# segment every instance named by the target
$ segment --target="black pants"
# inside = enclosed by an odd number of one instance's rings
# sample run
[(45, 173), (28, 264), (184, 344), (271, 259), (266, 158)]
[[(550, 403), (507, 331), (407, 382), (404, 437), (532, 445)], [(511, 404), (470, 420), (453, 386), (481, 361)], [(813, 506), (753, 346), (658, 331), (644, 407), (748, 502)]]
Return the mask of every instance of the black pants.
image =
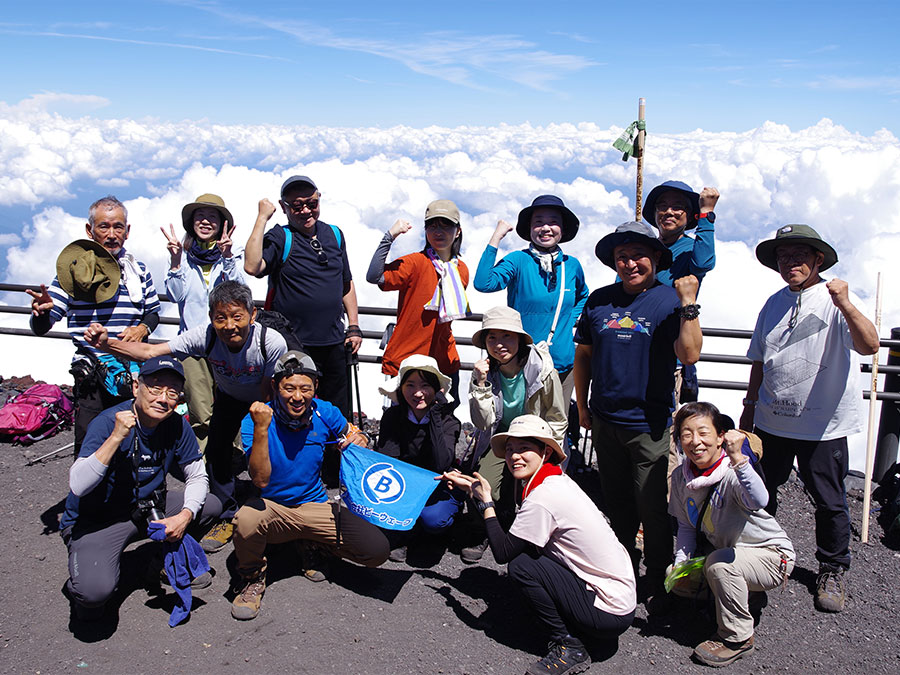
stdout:
[(609, 639), (618, 637), (632, 624), (634, 611), (622, 616), (611, 614), (599, 609), (593, 604), (596, 597), (574, 573), (551, 557), (543, 555), (533, 555), (526, 552), (521, 554), (508, 563), (509, 577), (515, 581), (541, 622), (549, 632), (551, 640), (558, 641), (570, 634), (596, 639)]
[(75, 438), (74, 457), (78, 457), (89, 424), (104, 410), (129, 399), (131, 397), (116, 397), (108, 393), (102, 385), (92, 387), (80, 385), (76, 382), (75, 393), (74, 434)]
[(801, 479), (815, 502), (816, 540), (817, 546), (816, 559), (820, 562), (849, 568), (851, 559), (849, 548), (850, 540), (850, 521), (844, 484), (848, 471), (848, 450), (846, 437), (824, 441), (799, 440), (781, 437), (757, 429), (754, 431), (763, 441), (763, 455), (761, 461), (770, 501), (765, 510), (775, 517), (778, 505), (777, 488), (787, 481), (796, 456)]
[(343, 342), (335, 345), (315, 346), (304, 345), (304, 350), (313, 360), (321, 374), (316, 394), (317, 398), (328, 401), (337, 407), (349, 422), (350, 420), (349, 388), (347, 358)]
[(230, 520), (235, 514), (237, 507), (235, 496), (235, 478), (232, 459), (234, 438), (240, 429), (242, 421), (249, 411), (250, 403), (235, 399), (217, 388), (215, 393), (206, 452), (206, 459), (210, 493), (218, 498), (222, 506), (221, 520)]

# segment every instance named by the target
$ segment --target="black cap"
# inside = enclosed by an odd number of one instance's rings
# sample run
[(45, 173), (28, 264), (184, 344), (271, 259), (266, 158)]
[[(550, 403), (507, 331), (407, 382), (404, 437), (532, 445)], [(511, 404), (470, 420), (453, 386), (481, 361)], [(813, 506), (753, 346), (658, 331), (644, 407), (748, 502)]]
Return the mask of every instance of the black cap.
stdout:
[(311, 186), (314, 190), (318, 191), (318, 188), (312, 179), (303, 175), (293, 175), (284, 182), (281, 188), (281, 194), (282, 198), (288, 188), (295, 184), (306, 184)]

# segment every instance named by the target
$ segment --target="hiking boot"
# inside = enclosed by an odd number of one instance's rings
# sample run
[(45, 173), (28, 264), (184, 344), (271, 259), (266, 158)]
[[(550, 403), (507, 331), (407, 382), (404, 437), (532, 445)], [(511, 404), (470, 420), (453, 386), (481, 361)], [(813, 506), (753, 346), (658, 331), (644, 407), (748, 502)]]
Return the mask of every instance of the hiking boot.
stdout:
[(209, 553), (214, 553), (222, 549), (227, 543), (231, 541), (233, 534), (233, 525), (231, 521), (220, 521), (214, 525), (206, 535), (201, 539), (200, 544), (204, 552)]
[(816, 594), (814, 600), (814, 605), (817, 610), (825, 612), (841, 612), (844, 608), (846, 599), (845, 568), (836, 565), (822, 564), (820, 568), (817, 583)]
[(478, 562), (481, 560), (488, 545), (488, 539), (484, 538), (481, 542), (475, 544), (475, 545), (463, 548), (460, 553), (461, 562), (468, 564), (473, 564)]
[(260, 610), (261, 600), (266, 588), (265, 575), (264, 572), (252, 577), (247, 577), (242, 579), (242, 586), (232, 602), (232, 617), (238, 620), (250, 620), (256, 618)]
[[(193, 590), (201, 590), (209, 587), (212, 583), (213, 578), (210, 571), (207, 571), (202, 574), (192, 579), (191, 578), (190, 587)], [(159, 579), (160, 583), (169, 586), (171, 586), (166, 570), (164, 568), (160, 570)]]
[(530, 665), (526, 671), (526, 675), (537, 675), (549, 673), (561, 674), (566, 673), (582, 673), (590, 667), (591, 660), (586, 648), (580, 640), (571, 636), (567, 636), (558, 642), (551, 642), (548, 654), (538, 662)]
[(407, 546), (402, 546), (391, 550), (389, 556), (389, 561), (395, 562), (402, 563), (406, 561), (407, 557)]
[(316, 543), (305, 540), (299, 540), (296, 545), (301, 561), (301, 567), (305, 578), (314, 582), (321, 582), (327, 580), (330, 566), (325, 550)]
[(754, 648), (754, 639), (753, 635), (743, 642), (733, 642), (724, 640), (717, 635), (697, 646), (693, 653), (694, 658), (702, 664), (713, 667), (725, 667), (743, 656), (752, 652)]

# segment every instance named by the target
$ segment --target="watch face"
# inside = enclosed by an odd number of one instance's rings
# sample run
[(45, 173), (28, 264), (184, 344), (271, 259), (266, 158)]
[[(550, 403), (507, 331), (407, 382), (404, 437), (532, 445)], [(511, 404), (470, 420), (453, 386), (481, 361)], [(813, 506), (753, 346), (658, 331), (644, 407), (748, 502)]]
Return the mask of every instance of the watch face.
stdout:
[(705, 215), (710, 223), (715, 223), (716, 218), (716, 214), (713, 212), (709, 212)]

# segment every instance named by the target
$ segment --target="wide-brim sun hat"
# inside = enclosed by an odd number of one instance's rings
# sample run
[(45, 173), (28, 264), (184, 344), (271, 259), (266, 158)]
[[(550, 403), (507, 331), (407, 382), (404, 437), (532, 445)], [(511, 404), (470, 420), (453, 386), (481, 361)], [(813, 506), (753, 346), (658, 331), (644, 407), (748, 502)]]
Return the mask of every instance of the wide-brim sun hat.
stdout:
[(406, 373), (412, 370), (418, 370), (428, 372), (435, 375), (448, 402), (452, 401), (449, 391), (452, 379), (441, 372), (435, 359), (429, 356), (418, 354), (407, 356), (400, 364), (397, 375), (389, 379), (379, 386), (379, 392), (394, 402), (398, 402), (397, 392)]
[(235, 224), (231, 213), (226, 207), (224, 201), (220, 196), (211, 193), (207, 193), (197, 197), (195, 201), (184, 206), (182, 210), (182, 223), (184, 228), (191, 236), (195, 236), (193, 221), (193, 214), (196, 209), (206, 207), (211, 207), (216, 209), (220, 215), (222, 220), (218, 237), (220, 236), (225, 226), (225, 222), (232, 226)]
[(508, 306), (498, 306), (486, 310), (483, 314), (482, 326), (471, 338), (473, 345), (481, 349), (485, 349), (484, 341), (489, 330), (497, 330), (513, 332), (525, 336), (527, 344), (533, 344), (533, 339), (523, 328), (520, 312)]
[(782, 227), (777, 230), (774, 238), (759, 243), (756, 248), (756, 256), (760, 263), (778, 272), (776, 250), (778, 246), (800, 244), (808, 245), (817, 251), (821, 251), (824, 255), (824, 262), (819, 268), (820, 272), (828, 269), (838, 262), (838, 256), (834, 248), (822, 239), (820, 235), (810, 226), (803, 224), (790, 224)]
[(549, 461), (555, 464), (560, 464), (566, 459), (566, 455), (558, 443), (553, 437), (552, 431), (548, 423), (538, 416), (534, 415), (521, 415), (511, 421), (507, 432), (495, 434), (491, 439), (491, 448), (495, 456), (499, 458), (505, 458), (506, 452), (506, 443), (508, 438), (533, 438), (544, 443), (552, 449), (553, 453)]
[(81, 239), (68, 244), (59, 255), (56, 262), (56, 274), (59, 285), (67, 294), (77, 300), (98, 304), (110, 300), (117, 295), (121, 276), (121, 270), (118, 262), (109, 251), (98, 242), (87, 239)]
[(615, 270), (615, 262), (613, 258), (614, 249), (618, 246), (630, 243), (641, 243), (655, 251), (659, 251), (661, 255), (657, 267), (657, 271), (668, 269), (672, 263), (672, 251), (655, 236), (655, 232), (648, 224), (635, 221), (629, 221), (616, 227), (615, 231), (602, 238), (595, 247), (595, 255), (604, 264)]
[(571, 210), (566, 207), (562, 199), (554, 195), (540, 195), (533, 200), (532, 205), (519, 212), (516, 229), (516, 233), (524, 240), (531, 242), (531, 218), (534, 211), (539, 208), (551, 208), (559, 210), (562, 214), (562, 221), (560, 243), (571, 241), (577, 234), (580, 225), (579, 220)]
[(686, 230), (696, 228), (698, 223), (698, 217), (700, 213), (699, 198), (699, 194), (693, 191), (689, 185), (681, 181), (669, 180), (653, 188), (650, 192), (645, 201), (642, 211), (643, 218), (653, 226), (658, 227), (656, 223), (656, 202), (661, 195), (668, 191), (676, 191), (684, 194), (688, 199), (691, 206), (691, 213), (689, 213), (687, 219)]

